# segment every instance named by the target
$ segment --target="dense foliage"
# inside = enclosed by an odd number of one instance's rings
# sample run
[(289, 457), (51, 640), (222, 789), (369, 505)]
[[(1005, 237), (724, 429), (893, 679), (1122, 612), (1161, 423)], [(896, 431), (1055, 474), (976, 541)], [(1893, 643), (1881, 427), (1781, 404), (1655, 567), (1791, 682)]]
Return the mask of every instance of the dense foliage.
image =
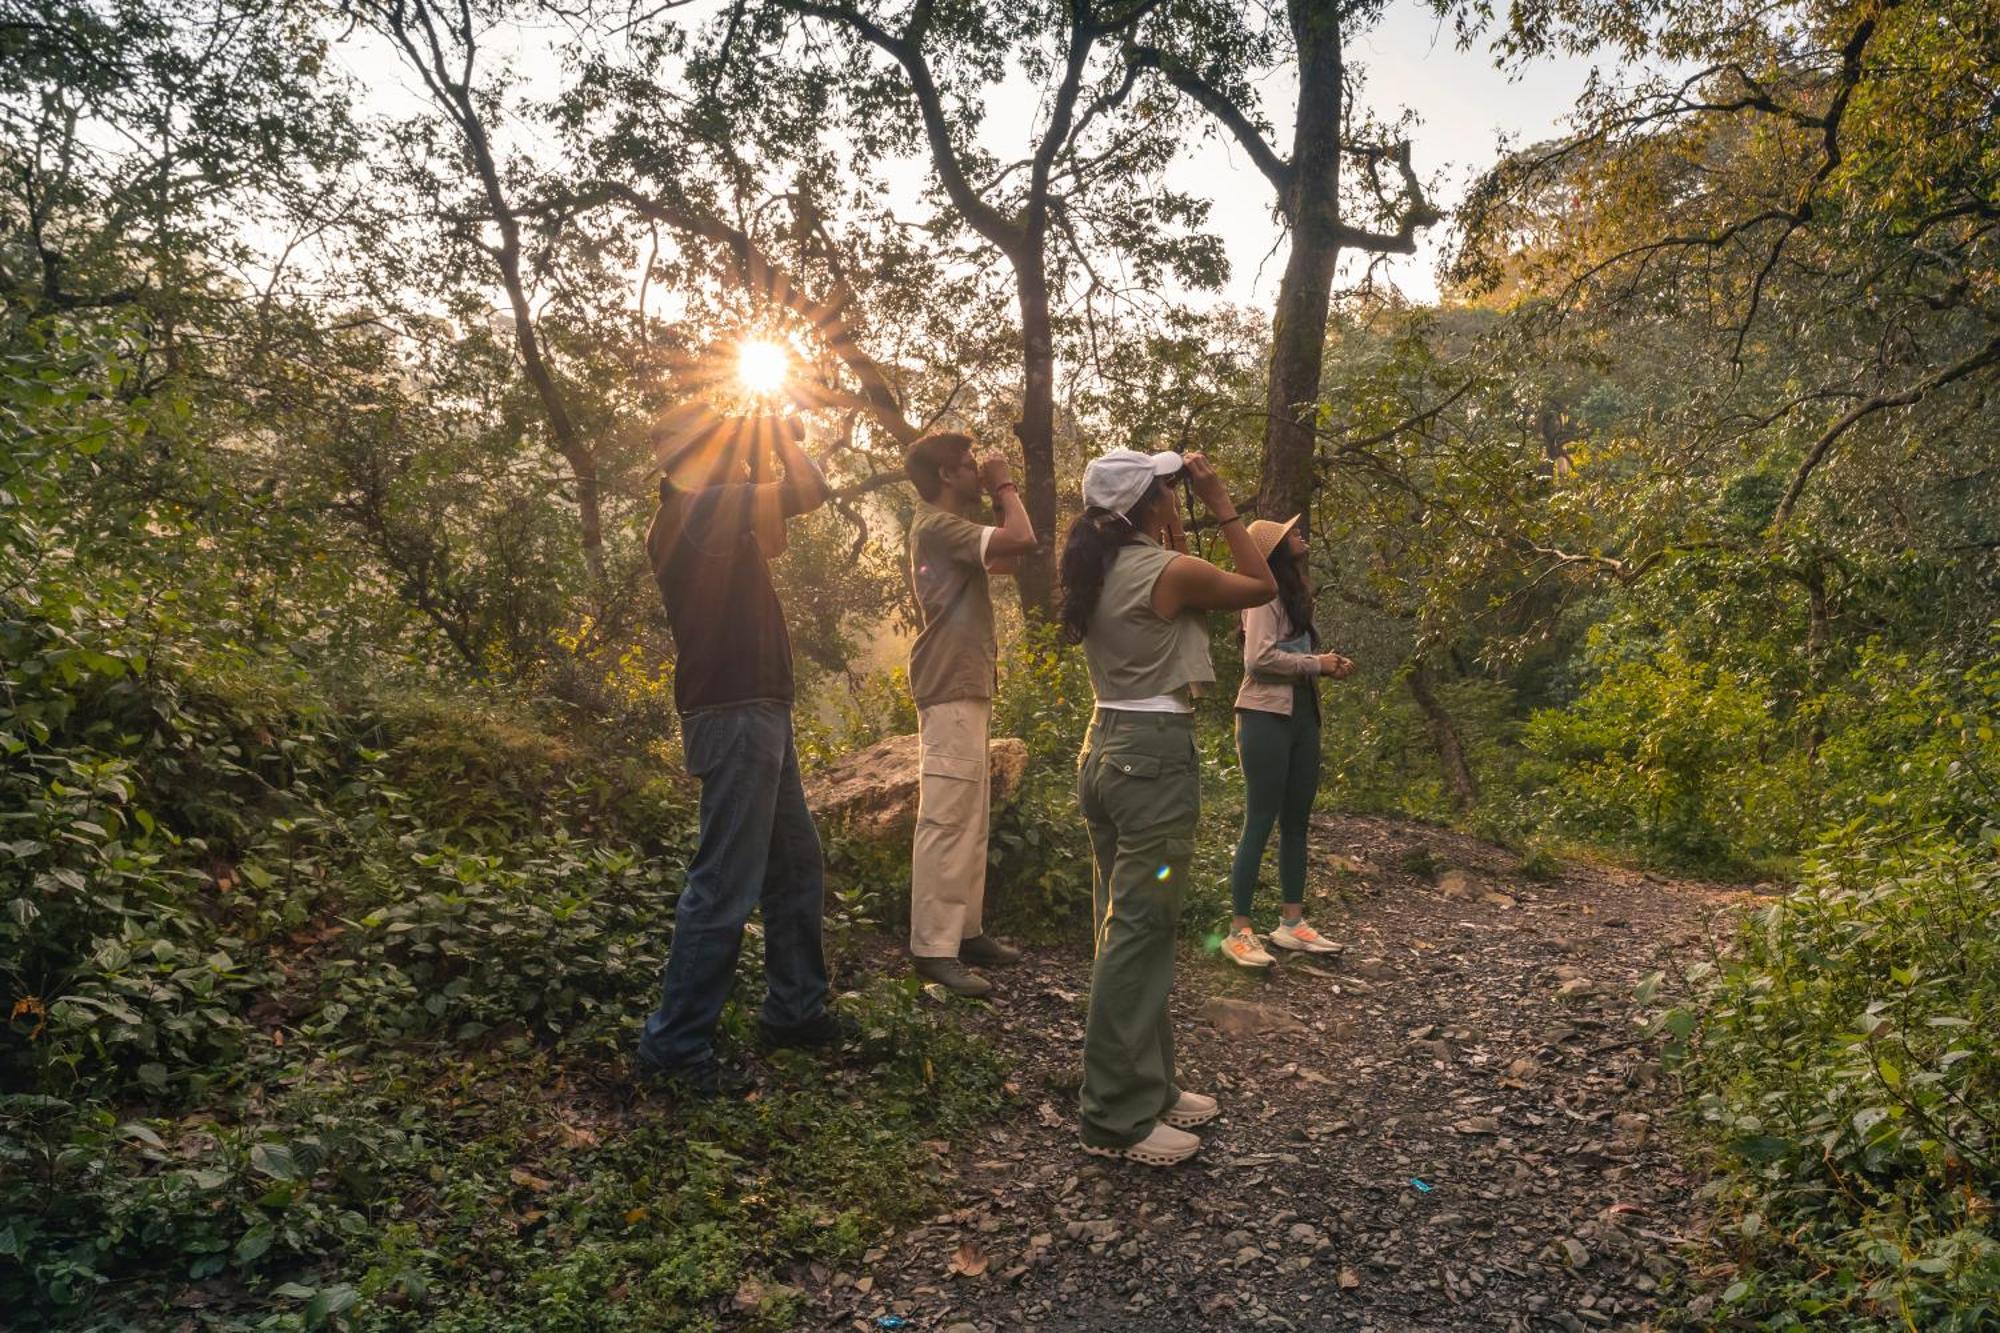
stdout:
[[(1326, 694), (1326, 803), (1452, 821), (1515, 843), (1785, 884), (1704, 977), (1708, 1001), (1665, 1018), (1718, 1169), (1719, 1249), (1694, 1319), (1968, 1329), (1995, 1320), (1995, 838), (2000, 700), (2000, 144), (1992, 114), (2000, 35), (1981, 3), (1631, 4), (1568, 0), (1429, 5), (1525, 71), (1554, 51), (1617, 57), (1559, 138), (1506, 155), (1458, 209), (1444, 298), (1424, 308), (1371, 281), (1333, 301), (1321, 371), (1308, 477), (1260, 475), (1275, 348), (1270, 318), (1200, 299), (1227, 276), (1205, 199), (1167, 176), (1197, 126), (1367, 27), (1383, 6), (1024, 6), (749, 3), (685, 12), (265, 0), (0, 8), (0, 1054), (0, 1305), (22, 1321), (479, 1327), (657, 1327), (739, 1313), (782, 1327), (787, 1263), (846, 1263), (926, 1199), (927, 1139), (971, 1123), (1005, 1095), (988, 1057), (854, 962), (903, 910), (901, 849), (832, 842), (838, 961), (868, 1028), (865, 1072), (788, 1061), (763, 1101), (674, 1121), (626, 1095), (625, 1050), (655, 983), (692, 822), (670, 705), (673, 655), (641, 557), (654, 419), (690, 394), (727, 398), (727, 349), (745, 332), (788, 342), (837, 495), (776, 567), (802, 671), (802, 748), (813, 763), (914, 724), (898, 668), (909, 624), (896, 448), (936, 421), (1032, 445), (1023, 475), (1045, 529), (1072, 512), (1081, 460), (1105, 443), (1207, 449), (1240, 495), (1309, 493), (1321, 636), (1362, 668)], [(1035, 762), (992, 847), (998, 920), (1074, 940), (1089, 895), (1069, 767), (1087, 719), (1083, 669), (1038, 623), (1008, 600), (995, 730), (1026, 739)], [(1367, 107), (1352, 63), (1316, 81), (1351, 141), (1318, 258), (1416, 217), (1407, 122)], [(1203, 701), (1205, 820), (1190, 930), (1214, 926), (1240, 789), (1227, 734), (1235, 640), (1217, 620), (1218, 691)], [(993, 135), (995, 90), (1026, 81), (1042, 94), (1020, 143)], [(1261, 126), (1242, 120), (1295, 236), (1299, 201)], [(408, 96), (370, 94), (350, 71), (393, 67)], [(914, 196), (895, 183), (914, 154), (929, 172)]]

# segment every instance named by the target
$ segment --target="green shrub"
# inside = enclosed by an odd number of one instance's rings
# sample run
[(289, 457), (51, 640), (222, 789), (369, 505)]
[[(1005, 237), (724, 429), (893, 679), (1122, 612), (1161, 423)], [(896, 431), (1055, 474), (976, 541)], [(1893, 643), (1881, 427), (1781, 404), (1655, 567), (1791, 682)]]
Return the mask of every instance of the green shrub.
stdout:
[(1735, 1251), (1739, 1276), (1721, 1294), (1717, 1312), (1764, 1327), (1979, 1329), (2000, 1321), (2000, 1248), (1991, 1231), (2000, 1185), (2000, 1050), (1992, 1038), (2000, 1019), (2000, 828), (1978, 842), (1849, 840), (1823, 846), (1803, 887), (1747, 920), (1735, 956), (1714, 981), (1690, 1055), (1696, 1114), (1722, 1151), (1722, 1242)]
[(1797, 849), (1811, 817), (1801, 801), (1808, 759), (1802, 751), (1785, 746), (1772, 701), (1758, 682), (1714, 664), (1697, 662), (1670, 645), (1646, 656), (1613, 664), (1568, 708), (1537, 711), (1521, 736), (1529, 755), (1520, 774), (1547, 825), (1589, 839), (1631, 847), (1671, 864), (1732, 868)]

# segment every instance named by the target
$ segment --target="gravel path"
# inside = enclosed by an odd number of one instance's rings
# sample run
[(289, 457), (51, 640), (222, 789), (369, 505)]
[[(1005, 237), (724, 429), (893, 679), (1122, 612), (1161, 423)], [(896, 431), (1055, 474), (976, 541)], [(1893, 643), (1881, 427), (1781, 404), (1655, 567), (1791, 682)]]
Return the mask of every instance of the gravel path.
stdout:
[(820, 1328), (978, 1330), (1327, 1329), (1406, 1330), (1646, 1328), (1684, 1259), (1698, 1182), (1662, 1132), (1674, 1091), (1636, 1025), (1635, 986), (1657, 968), (1675, 974), (1707, 953), (1741, 891), (1580, 865), (1547, 882), (1525, 881), (1509, 852), (1450, 832), (1383, 820), (1323, 817), (1315, 823), (1315, 865), (1341, 886), (1317, 885), (1319, 926), (1347, 950), (1329, 963), (1286, 956), (1271, 974), (1244, 973), (1210, 956), (1185, 957), (1174, 1004), (1185, 1085), (1219, 1095), (1224, 1109), (1193, 1162), (1165, 1171), (1084, 1156), (1073, 1123), (1088, 960), (1044, 952), (995, 977), (1005, 988), (990, 1007), (951, 1003), (954, 1019), (982, 1028), (1016, 1060), (1021, 1112), (974, 1141), (937, 1145), (947, 1194), (961, 1205), (883, 1244), (857, 1273), (801, 1272), (796, 1278)]

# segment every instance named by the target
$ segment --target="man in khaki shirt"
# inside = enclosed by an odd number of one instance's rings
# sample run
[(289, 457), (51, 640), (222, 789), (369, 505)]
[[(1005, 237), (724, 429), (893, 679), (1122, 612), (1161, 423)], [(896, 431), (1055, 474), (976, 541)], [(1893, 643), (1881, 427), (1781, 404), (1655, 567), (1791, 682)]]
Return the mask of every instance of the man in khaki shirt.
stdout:
[[(1015, 559), (1036, 549), (1036, 538), (1004, 457), (994, 452), (975, 464), (973, 439), (963, 434), (937, 433), (914, 442), (906, 453), (905, 469), (920, 497), (909, 535), (912, 581), (922, 626), (912, 649), (909, 674), (920, 730), (920, 800), (912, 857), (911, 950), (917, 974), (969, 997), (989, 994), (992, 984), (966, 965), (1010, 963), (1019, 952), (984, 935), (982, 918), (989, 826), (988, 743), (997, 654), (988, 572), (1011, 572)], [(991, 492), (1000, 526), (979, 524), (981, 491)]]

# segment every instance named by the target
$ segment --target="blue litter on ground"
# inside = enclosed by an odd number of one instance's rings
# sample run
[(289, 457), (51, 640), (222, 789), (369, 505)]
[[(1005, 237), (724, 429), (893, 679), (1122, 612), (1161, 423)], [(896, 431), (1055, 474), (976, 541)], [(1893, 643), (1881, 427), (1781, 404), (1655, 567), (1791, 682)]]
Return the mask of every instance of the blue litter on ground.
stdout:
[(1410, 1182), (1413, 1187), (1422, 1193), (1428, 1193), (1432, 1191), (1432, 1187), (1421, 1179), (1413, 1177)]
[(887, 1329), (899, 1329), (907, 1326), (908, 1320), (902, 1316), (890, 1314), (878, 1316), (876, 1321), (877, 1327)]

